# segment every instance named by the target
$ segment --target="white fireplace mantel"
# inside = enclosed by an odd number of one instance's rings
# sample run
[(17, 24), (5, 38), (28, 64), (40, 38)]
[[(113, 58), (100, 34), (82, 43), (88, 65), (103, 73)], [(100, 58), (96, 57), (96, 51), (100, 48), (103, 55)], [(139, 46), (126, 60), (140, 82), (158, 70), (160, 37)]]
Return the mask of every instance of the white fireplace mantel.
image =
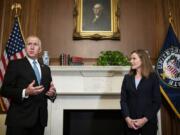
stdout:
[(57, 93), (60, 94), (116, 94), (120, 93), (121, 84), (124, 74), (128, 72), (129, 68), (128, 66), (51, 66), (51, 69), (54, 83), (57, 88)]
[[(54, 103), (48, 102), (48, 112), (49, 114), (48, 125), (45, 132), (45, 135), (63, 135), (63, 113), (65, 109), (120, 109), (120, 96), (119, 96), (121, 88), (122, 81), (126, 73), (128, 73), (130, 67), (126, 66), (50, 66), (52, 74), (53, 82), (56, 88), (57, 92), (57, 97)], [(161, 135), (160, 131), (157, 135)]]
[(53, 72), (57, 72), (55, 71), (62, 72), (70, 72), (68, 71), (80, 72), (95, 71), (101, 71), (99, 72), (106, 71), (114, 71), (125, 72), (129, 70), (129, 66), (50, 66), (50, 67), (52, 71)]

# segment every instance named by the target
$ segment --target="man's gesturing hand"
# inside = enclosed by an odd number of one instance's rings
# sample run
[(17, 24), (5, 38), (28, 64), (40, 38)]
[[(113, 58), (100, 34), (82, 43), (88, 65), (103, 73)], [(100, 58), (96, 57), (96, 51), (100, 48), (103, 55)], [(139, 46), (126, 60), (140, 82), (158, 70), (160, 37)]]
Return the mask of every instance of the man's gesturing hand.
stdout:
[(32, 95), (37, 95), (41, 93), (44, 89), (45, 88), (41, 85), (39, 86), (35, 86), (34, 88), (35, 80), (33, 80), (28, 86), (25, 91), (25, 95), (27, 96)]
[(52, 97), (56, 95), (56, 90), (54, 85), (51, 81), (50, 87), (48, 91), (46, 93), (47, 96)]

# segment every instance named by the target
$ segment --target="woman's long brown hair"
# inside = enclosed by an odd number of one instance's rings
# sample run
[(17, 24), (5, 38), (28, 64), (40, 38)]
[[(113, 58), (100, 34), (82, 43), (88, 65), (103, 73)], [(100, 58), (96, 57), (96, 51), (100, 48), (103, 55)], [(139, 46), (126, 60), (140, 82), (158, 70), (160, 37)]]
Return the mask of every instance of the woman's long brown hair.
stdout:
[[(142, 76), (147, 78), (150, 74), (151, 73), (153, 72), (153, 67), (150, 59), (148, 53), (144, 50), (135, 50), (131, 52), (131, 56), (133, 53), (136, 53), (139, 57), (142, 63), (141, 68), (142, 68), (141, 72)], [(131, 68), (129, 73), (135, 75), (136, 75), (136, 70), (135, 70)]]

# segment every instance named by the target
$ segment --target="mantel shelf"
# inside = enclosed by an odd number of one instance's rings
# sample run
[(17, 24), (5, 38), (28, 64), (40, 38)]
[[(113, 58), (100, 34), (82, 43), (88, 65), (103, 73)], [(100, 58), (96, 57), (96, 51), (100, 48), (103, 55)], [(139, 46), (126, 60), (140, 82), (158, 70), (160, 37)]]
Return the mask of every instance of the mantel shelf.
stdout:
[(54, 71), (118, 71), (127, 72), (129, 70), (130, 66), (50, 66), (51, 70)]
[(121, 74), (122, 75), (126, 74), (129, 70), (130, 67), (128, 66), (50, 66), (52, 73), (56, 74), (71, 75), (78, 75), (86, 77), (111, 77), (117, 74)]

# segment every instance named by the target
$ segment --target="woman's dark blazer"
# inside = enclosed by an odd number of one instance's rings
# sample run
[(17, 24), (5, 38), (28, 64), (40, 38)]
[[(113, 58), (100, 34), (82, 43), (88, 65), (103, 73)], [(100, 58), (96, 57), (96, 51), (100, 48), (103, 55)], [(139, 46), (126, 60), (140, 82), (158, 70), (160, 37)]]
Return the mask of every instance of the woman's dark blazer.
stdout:
[(41, 81), (41, 85), (43, 85), (45, 89), (41, 94), (34, 96), (30, 96), (27, 98), (22, 98), (22, 93), (23, 89), (27, 88), (30, 83), (34, 80), (35, 80), (35, 86), (39, 86), (33, 69), (27, 58), (23, 58), (23, 59), (12, 61), (10, 61), (7, 68), (3, 84), (1, 90), (1, 95), (5, 97), (10, 98), (11, 101), (9, 111), (8, 109), (6, 120), (6, 125), (11, 126), (27, 127), (31, 127), (39, 121), (43, 127), (47, 125), (47, 116), (48, 118), (47, 109), (47, 98), (48, 98), (45, 94), (45, 92), (49, 89), (52, 79), (49, 67), (45, 65), (40, 64), (41, 71), (42, 77)]
[(160, 89), (159, 82), (157, 75), (155, 73), (151, 73), (148, 78), (143, 77), (140, 82), (137, 88), (137, 90), (135, 86), (135, 76), (133, 75), (128, 75), (130, 74), (125, 75), (122, 85), (121, 94), (121, 101), (120, 101), (122, 112), (124, 118), (128, 116), (133, 119), (137, 119), (139, 118), (146, 117), (149, 121), (153, 121), (156, 122), (157, 120), (157, 116), (156, 116), (159, 109), (160, 109), (161, 101)]

